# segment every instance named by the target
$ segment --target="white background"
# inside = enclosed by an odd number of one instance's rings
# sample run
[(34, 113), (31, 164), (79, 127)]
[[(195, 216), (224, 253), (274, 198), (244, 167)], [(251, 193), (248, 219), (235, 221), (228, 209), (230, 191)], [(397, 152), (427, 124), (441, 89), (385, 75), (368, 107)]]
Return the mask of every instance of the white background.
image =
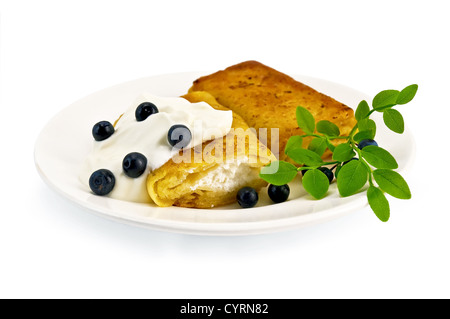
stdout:
[[(448, 135), (450, 68), (449, 9), (448, 0), (410, 1), (242, 1), (134, 1), (27, 1), (1, 1), (0, 13), (1, 87), (0, 264), (0, 297), (13, 298), (450, 298), (450, 210), (448, 204)], [(414, 197), (408, 201), (391, 199), (391, 219), (386, 223), (379, 222), (368, 208), (326, 223), (281, 233), (236, 237), (205, 237), (159, 232), (116, 223), (91, 214), (60, 197), (46, 186), (35, 170), (33, 154), (36, 137), (54, 115), (73, 102), (95, 91), (126, 81), (157, 74), (204, 70), (218, 70), (249, 59), (255, 59), (286, 73), (309, 75), (340, 83), (372, 95), (383, 89), (400, 89), (412, 83), (419, 83), (419, 91), (414, 101), (403, 108), (402, 113), (416, 141), (417, 151), (414, 167), (406, 177)]]

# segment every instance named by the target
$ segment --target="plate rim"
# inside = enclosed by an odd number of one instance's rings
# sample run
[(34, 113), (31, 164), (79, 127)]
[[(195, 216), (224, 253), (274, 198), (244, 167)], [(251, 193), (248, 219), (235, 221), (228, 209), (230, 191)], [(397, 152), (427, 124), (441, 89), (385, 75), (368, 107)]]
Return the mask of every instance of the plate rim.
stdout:
[[(71, 202), (95, 215), (126, 224), (154, 230), (192, 235), (225, 236), (232, 236), (253, 235), (277, 232), (304, 227), (329, 221), (365, 208), (369, 204), (361, 197), (356, 197), (351, 201), (341, 206), (322, 209), (312, 218), (310, 213), (276, 219), (257, 221), (207, 223), (203, 222), (195, 222), (177, 221), (166, 219), (151, 218), (144, 221), (139, 218), (130, 219), (123, 216), (118, 216), (116, 212), (97, 209), (62, 190), (47, 176), (39, 164), (38, 153), (39, 145), (42, 141), (42, 137), (50, 125), (54, 121), (69, 108), (73, 105), (93, 95), (119, 87), (164, 76), (168, 77), (205, 74), (211, 74), (206, 71), (190, 71), (188, 72), (176, 72), (149, 76), (123, 82), (93, 92), (75, 101), (58, 111), (42, 128), (35, 141), (33, 154), (35, 165), (39, 175), (48, 187), (61, 196)], [(416, 153), (416, 144), (412, 133), (405, 125), (405, 132), (408, 132), (407, 137), (411, 143), (409, 159), (399, 171), (407, 173), (413, 165)], [(334, 86), (351, 90), (363, 96), (367, 96), (367, 94), (342, 84), (312, 76), (297, 74), (289, 75), (295, 79), (301, 78), (313, 81), (319, 81)], [(227, 209), (215, 209), (215, 211), (227, 212)], [(187, 208), (177, 207), (177, 209), (189, 209)], [(262, 207), (250, 208), (256, 210)], [(106, 200), (115, 200), (109, 198)]]

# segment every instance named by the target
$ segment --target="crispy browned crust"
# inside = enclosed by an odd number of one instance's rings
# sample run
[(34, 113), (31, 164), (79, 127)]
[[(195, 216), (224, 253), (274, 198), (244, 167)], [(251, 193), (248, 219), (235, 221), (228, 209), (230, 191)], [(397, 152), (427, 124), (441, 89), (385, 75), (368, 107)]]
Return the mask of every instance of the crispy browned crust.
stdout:
[[(296, 119), (296, 106), (303, 106), (311, 112), (317, 121), (328, 120), (339, 126), (342, 135), (347, 135), (356, 123), (353, 110), (347, 106), (326, 95), (321, 93), (310, 87), (293, 79), (287, 75), (256, 61), (247, 61), (229, 67), (224, 70), (202, 77), (194, 81), (188, 92), (201, 91), (206, 91), (213, 95), (219, 103), (240, 115), (250, 127), (254, 127), (257, 131), (261, 128), (279, 128), (279, 159), (285, 159), (284, 148), (290, 136), (305, 134), (298, 127)], [(267, 146), (276, 154), (271, 144), (270, 130), (268, 130)], [(304, 140), (304, 146), (309, 145), (309, 140)], [(327, 152), (324, 156), (330, 155)]]

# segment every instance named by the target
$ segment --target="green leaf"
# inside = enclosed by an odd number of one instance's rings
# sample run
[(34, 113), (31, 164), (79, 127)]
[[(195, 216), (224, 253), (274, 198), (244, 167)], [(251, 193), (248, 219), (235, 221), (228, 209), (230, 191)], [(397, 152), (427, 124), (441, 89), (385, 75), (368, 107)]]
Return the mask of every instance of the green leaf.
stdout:
[(353, 139), (357, 142), (360, 142), (361, 140), (368, 139), (373, 139), (375, 135), (373, 130), (368, 130), (366, 131), (361, 131), (354, 135)]
[(359, 160), (353, 160), (342, 166), (339, 172), (337, 179), (337, 185), (340, 195), (344, 197), (352, 195), (362, 188), (366, 183), (368, 179), (368, 171), (366, 166)]
[(340, 135), (340, 131), (338, 126), (335, 124), (327, 120), (322, 120), (318, 122), (317, 121), (316, 128), (318, 132), (326, 135), (332, 137), (338, 136)]
[(360, 102), (355, 112), (355, 117), (357, 121), (359, 121), (366, 117), (369, 112), (370, 112), (370, 108), (367, 102), (367, 101), (364, 100)]
[(317, 169), (311, 169), (306, 172), (302, 179), (303, 186), (307, 192), (317, 199), (324, 197), (328, 190), (329, 186), (329, 181), (326, 175), (321, 171)]
[(298, 126), (301, 129), (306, 133), (311, 135), (314, 131), (315, 127), (315, 120), (312, 114), (305, 108), (304, 107), (298, 106), (296, 110), (296, 115)]
[(394, 169), (398, 168), (398, 164), (393, 156), (386, 150), (378, 146), (372, 145), (364, 147), (361, 151), (362, 155), (368, 163), (377, 168)]
[(308, 149), (316, 153), (320, 156), (322, 156), (327, 148), (327, 145), (326, 138), (317, 137), (312, 139), (308, 147)]
[(294, 161), (299, 164), (304, 164), (308, 166), (320, 166), (323, 162), (322, 158), (315, 152), (307, 149), (299, 148), (300, 149), (295, 149), (289, 150), (288, 155)]
[(349, 160), (355, 156), (355, 152), (351, 146), (347, 143), (344, 143), (337, 145), (333, 153), (332, 158), (333, 160), (337, 161), (344, 162)]
[(373, 176), (379, 187), (384, 191), (390, 195), (397, 198), (402, 199), (411, 199), (411, 193), (408, 185), (401, 175), (394, 171), (387, 169), (378, 169), (373, 172)]
[(373, 140), (376, 134), (376, 124), (373, 120), (369, 118), (364, 118), (366, 119), (361, 120), (357, 123), (359, 132), (360, 131), (365, 131), (374, 133), (372, 134), (374, 135), (369, 138)]
[(383, 118), (384, 122), (388, 128), (395, 132), (400, 134), (404, 132), (404, 121), (402, 116), (400, 112), (394, 109), (388, 109), (383, 112)]
[(413, 84), (409, 86), (408, 86), (402, 90), (397, 98), (396, 103), (399, 104), (405, 104), (411, 101), (415, 96), (418, 89), (418, 85), (417, 84)]
[(286, 155), (290, 149), (297, 148), (302, 148), (302, 146), (303, 140), (301, 136), (295, 135), (296, 136), (291, 136), (288, 140), (284, 151)]
[(390, 210), (389, 203), (386, 198), (383, 192), (378, 188), (374, 186), (370, 186), (367, 191), (367, 196), (369, 204), (371, 208), (375, 214), (381, 221), (386, 222), (389, 220), (390, 214)]
[(290, 182), (294, 179), (297, 174), (297, 168), (293, 164), (283, 161), (274, 161), (269, 164), (261, 169), (259, 176), (268, 183), (273, 184), (278, 186), (286, 184)]
[(372, 102), (372, 105), (374, 109), (379, 110), (383, 108), (389, 107), (397, 104), (397, 99), (400, 93), (398, 90), (384, 90), (377, 94), (374, 98)]

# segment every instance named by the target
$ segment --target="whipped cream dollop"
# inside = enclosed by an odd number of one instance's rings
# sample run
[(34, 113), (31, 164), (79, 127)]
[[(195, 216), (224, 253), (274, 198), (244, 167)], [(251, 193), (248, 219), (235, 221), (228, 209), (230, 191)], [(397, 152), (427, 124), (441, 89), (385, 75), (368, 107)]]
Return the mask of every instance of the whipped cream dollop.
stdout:
[[(192, 134), (192, 138), (186, 149), (194, 147), (214, 138), (224, 137), (230, 131), (233, 119), (231, 111), (216, 110), (205, 102), (192, 103), (183, 98), (177, 97), (161, 97), (150, 94), (143, 94), (137, 98), (116, 123), (114, 133), (104, 141), (93, 141), (93, 148), (83, 165), (79, 176), (82, 183), (89, 188), (89, 179), (92, 173), (99, 169), (109, 169), (115, 176), (115, 186), (107, 196), (118, 199), (136, 202), (152, 202), (145, 187), (148, 173), (159, 168), (172, 158), (178, 154), (179, 150), (171, 146), (168, 141), (168, 131), (174, 125), (180, 124), (188, 127)], [(136, 178), (129, 177), (123, 172), (122, 163), (125, 156), (133, 151), (143, 154), (147, 159), (147, 168), (143, 175)], [(151, 115), (143, 121), (137, 121), (135, 114), (136, 109), (142, 102), (151, 102), (157, 107), (159, 112)]]

